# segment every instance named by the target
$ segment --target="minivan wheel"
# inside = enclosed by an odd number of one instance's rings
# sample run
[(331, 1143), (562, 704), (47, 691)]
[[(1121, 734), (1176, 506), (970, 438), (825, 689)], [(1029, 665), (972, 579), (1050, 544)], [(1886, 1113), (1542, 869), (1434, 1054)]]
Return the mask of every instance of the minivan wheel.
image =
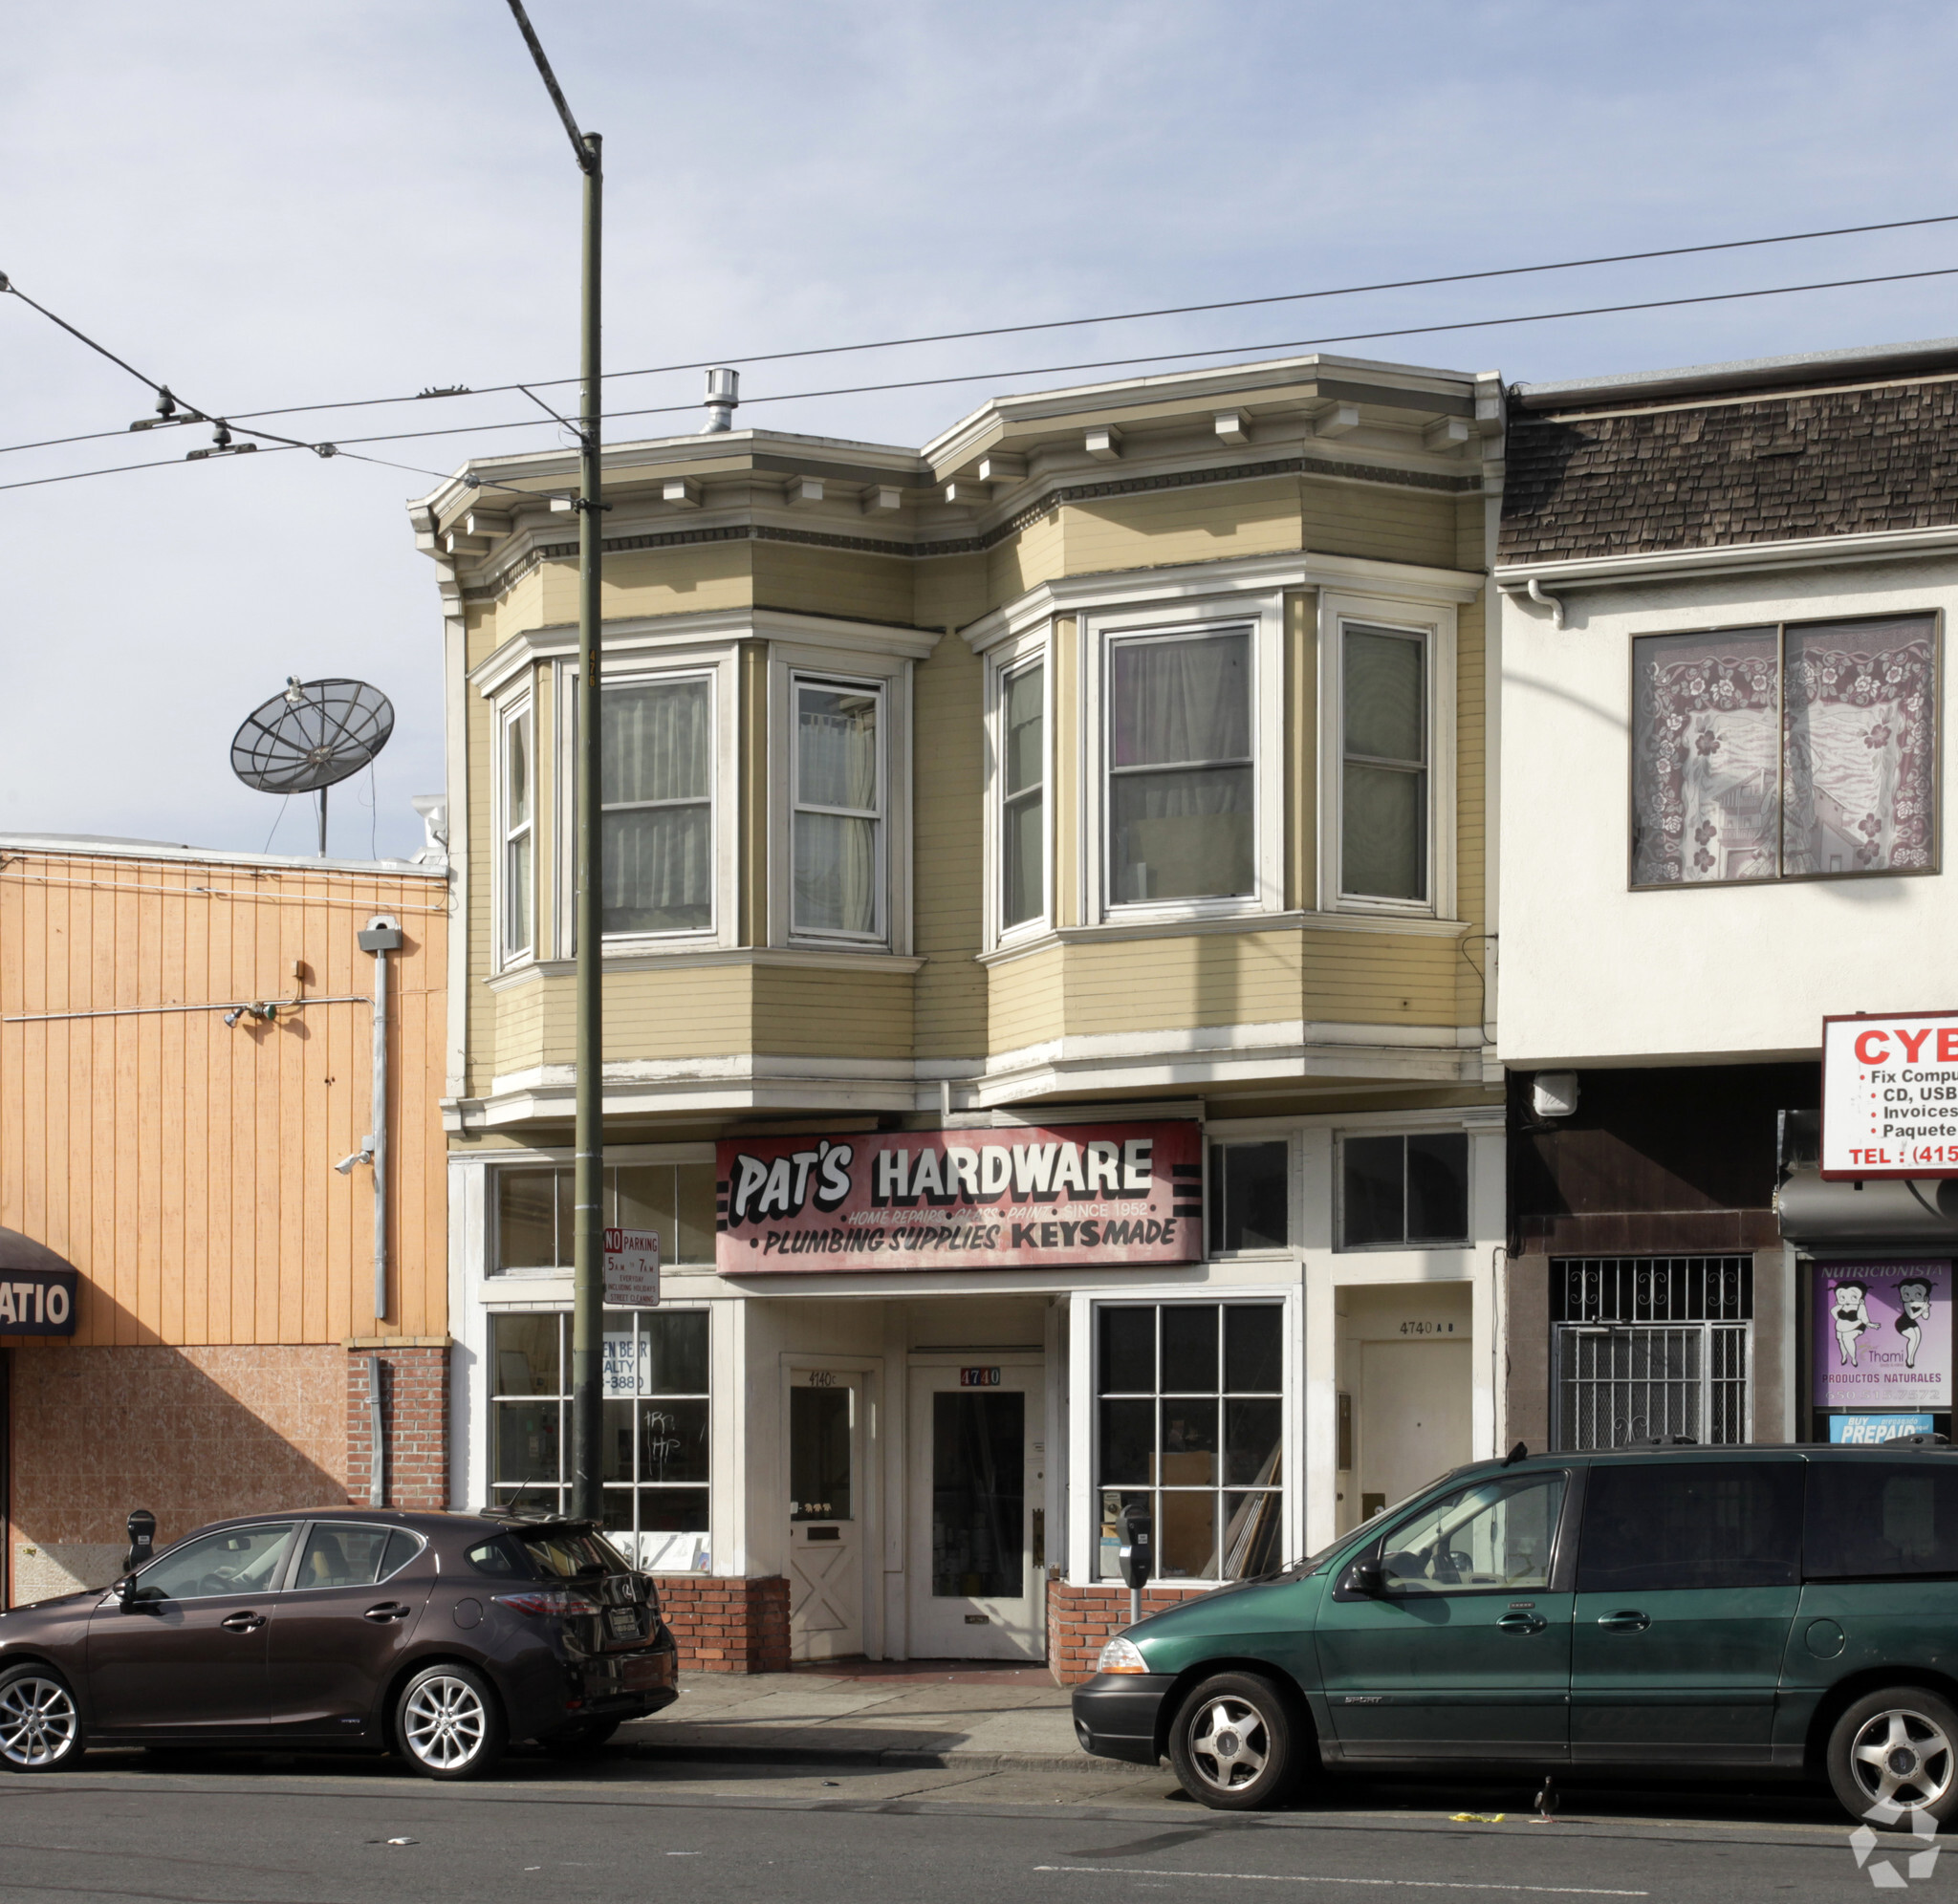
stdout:
[(396, 1736), (412, 1767), (424, 1776), (444, 1781), (482, 1777), (501, 1760), (508, 1740), (498, 1701), (481, 1675), (466, 1666), (444, 1663), (417, 1674), (404, 1687), (397, 1706)]
[(38, 1773), (59, 1770), (77, 1763), (85, 1745), (84, 1730), (74, 1695), (62, 1677), (51, 1668), (25, 1663), (0, 1674), (0, 1765), (12, 1772)]
[(1291, 1715), (1276, 1686), (1256, 1675), (1226, 1672), (1198, 1684), (1187, 1697), (1172, 1723), (1168, 1739), (1171, 1763), (1184, 1791), (1208, 1807), (1226, 1809), (1253, 1809), (1278, 1803), (1294, 1784), (1296, 1768)]
[(1839, 1802), (1855, 1817), (1879, 1828), (1909, 1828), (1913, 1814), (1922, 1810), (1942, 1826), (1958, 1814), (1958, 1713), (1947, 1700), (1921, 1687), (1901, 1686), (1879, 1690), (1852, 1703), (1838, 1720), (1829, 1737), (1826, 1761), (1831, 1784)]

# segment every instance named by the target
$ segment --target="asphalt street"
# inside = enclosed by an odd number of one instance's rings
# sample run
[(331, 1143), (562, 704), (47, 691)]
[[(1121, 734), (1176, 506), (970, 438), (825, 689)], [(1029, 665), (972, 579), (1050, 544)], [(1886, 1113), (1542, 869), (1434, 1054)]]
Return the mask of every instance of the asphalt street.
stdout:
[[(1140, 1893), (1180, 1894), (1206, 1904), (1298, 1904), (1393, 1897), (1413, 1904), (1635, 1900), (1840, 1899), (1872, 1894), (1872, 1876), (1855, 1862), (1846, 1825), (1819, 1793), (1570, 1793), (1556, 1823), (1535, 1822), (1523, 1790), (1338, 1787), (1292, 1811), (1239, 1817), (1207, 1812), (1182, 1798), (1165, 1773), (1120, 1776), (635, 1763), (614, 1754), (582, 1765), (517, 1759), (492, 1783), (434, 1786), (380, 1762), (237, 1758), (150, 1760), (140, 1754), (98, 1754), (72, 1775), (0, 1779), (0, 1893), (9, 1903), (344, 1904), (675, 1896), (693, 1904), (792, 1898), (825, 1904), (899, 1904), (955, 1897), (963, 1904), (1115, 1904)], [(1954, 1872), (1908, 1872), (1909, 1840), (1877, 1850), (1910, 1890), (1928, 1896)]]

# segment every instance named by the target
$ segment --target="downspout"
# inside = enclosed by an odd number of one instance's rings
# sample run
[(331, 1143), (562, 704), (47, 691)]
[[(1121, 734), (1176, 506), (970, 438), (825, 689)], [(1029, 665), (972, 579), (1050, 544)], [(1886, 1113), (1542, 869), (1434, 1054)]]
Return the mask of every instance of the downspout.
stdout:
[(367, 1403), (369, 1429), (370, 1467), (368, 1504), (381, 1507), (386, 1504), (385, 1450), (383, 1434), (382, 1366), (379, 1354), (368, 1354), (367, 1359)]
[(399, 923), (388, 916), (376, 916), (359, 935), (359, 947), (375, 956), (371, 1100), (372, 1129), (369, 1144), (373, 1179), (374, 1242), (373, 1245), (374, 1318), (377, 1326), (387, 1316), (388, 1138), (388, 952), (400, 950), (402, 941)]
[(1554, 628), (1559, 632), (1565, 629), (1564, 609), (1562, 600), (1544, 592), (1539, 579), (1533, 576), (1528, 580), (1527, 593), (1533, 601), (1551, 610), (1554, 617)]

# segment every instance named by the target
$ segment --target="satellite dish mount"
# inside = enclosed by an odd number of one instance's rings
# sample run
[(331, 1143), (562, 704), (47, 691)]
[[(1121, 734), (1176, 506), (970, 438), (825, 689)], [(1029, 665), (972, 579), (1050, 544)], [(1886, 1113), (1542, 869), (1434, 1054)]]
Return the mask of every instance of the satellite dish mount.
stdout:
[(236, 731), (231, 747), (232, 771), (250, 788), (285, 796), (307, 791), (317, 793), (318, 855), (327, 855), (327, 789), (370, 764), (391, 736), (395, 714), (387, 697), (372, 685), (356, 680), (331, 679), (304, 682), (289, 676), (286, 689), (252, 712)]

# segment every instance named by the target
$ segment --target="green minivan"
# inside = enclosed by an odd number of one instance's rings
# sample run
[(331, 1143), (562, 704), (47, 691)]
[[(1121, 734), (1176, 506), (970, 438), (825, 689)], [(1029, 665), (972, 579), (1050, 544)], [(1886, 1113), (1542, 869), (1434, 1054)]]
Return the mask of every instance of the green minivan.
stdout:
[(1458, 1469), (1305, 1561), (1162, 1611), (1111, 1639), (1072, 1702), (1076, 1732), (1086, 1752), (1152, 1764), (1166, 1753), (1185, 1790), (1207, 1807), (1247, 1809), (1280, 1802), (1308, 1770), (1499, 1769), (1512, 1773), (1680, 1773), (1826, 1778), (1848, 1811), (1881, 1825), (1904, 1824), (1920, 1808), (1942, 1824), (1958, 1814), (1958, 1450), (1897, 1442), (1880, 1446), (1660, 1447), (1480, 1462)]

